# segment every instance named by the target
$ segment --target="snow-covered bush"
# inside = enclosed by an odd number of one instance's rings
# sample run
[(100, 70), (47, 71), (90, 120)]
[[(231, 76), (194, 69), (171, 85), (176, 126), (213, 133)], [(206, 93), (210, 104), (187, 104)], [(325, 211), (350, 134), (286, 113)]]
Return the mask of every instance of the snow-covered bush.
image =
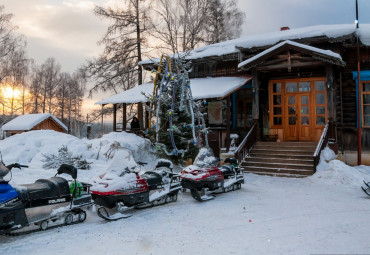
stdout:
[(41, 161), (43, 162), (43, 166), (41, 166), (45, 169), (57, 168), (62, 164), (67, 164), (72, 165), (78, 169), (90, 169), (90, 162), (87, 162), (87, 160), (82, 158), (82, 155), (76, 155), (74, 156), (67, 146), (63, 145), (62, 147), (58, 149), (58, 155), (50, 154), (49, 155), (43, 154), (43, 158)]

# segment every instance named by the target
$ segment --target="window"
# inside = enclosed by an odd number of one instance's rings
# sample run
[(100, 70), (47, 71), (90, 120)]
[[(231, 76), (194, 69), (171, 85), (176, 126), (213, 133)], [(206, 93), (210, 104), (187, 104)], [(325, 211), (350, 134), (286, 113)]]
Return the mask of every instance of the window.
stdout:
[[(272, 86), (272, 126), (281, 126), (282, 124), (282, 84), (280, 83), (273, 83)], [(291, 89), (294, 90), (294, 84)], [(296, 88), (296, 83), (295, 85), (295, 90)]]
[(326, 99), (325, 86), (325, 82), (323, 81), (315, 81), (315, 124), (318, 126), (325, 125), (326, 123)]
[(362, 82), (362, 91), (361, 89), (362, 95), (362, 114), (363, 118), (362, 122), (362, 126), (366, 127), (370, 127), (370, 82)]

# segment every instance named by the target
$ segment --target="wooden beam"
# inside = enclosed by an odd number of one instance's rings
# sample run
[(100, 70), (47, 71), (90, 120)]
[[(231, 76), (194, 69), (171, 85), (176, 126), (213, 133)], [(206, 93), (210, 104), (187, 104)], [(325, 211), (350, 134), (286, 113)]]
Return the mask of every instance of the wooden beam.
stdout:
[(116, 129), (117, 119), (117, 104), (113, 104), (113, 132), (116, 132), (117, 128)]
[(230, 140), (231, 122), (231, 104), (230, 95), (226, 98), (227, 100), (226, 105), (227, 103), (226, 112), (226, 139), (225, 143), (226, 151), (229, 151), (231, 140)]
[(333, 73), (333, 69), (332, 65), (327, 65), (326, 68), (327, 89), (327, 101), (328, 115), (328, 119), (332, 121), (334, 117), (334, 103), (333, 96), (334, 98), (333, 91), (333, 80), (334, 82)]
[(144, 128), (146, 129), (150, 127), (149, 122), (150, 121), (149, 114), (149, 110), (148, 110), (150, 106), (150, 103), (148, 102), (146, 103), (145, 114), (145, 124)]
[(259, 118), (259, 87), (258, 72), (255, 68), (252, 72), (252, 82), (253, 96), (252, 113), (252, 117), (254, 120), (258, 120)]
[[(314, 65), (318, 66), (326, 64), (325, 63), (317, 61), (313, 61), (311, 62), (291, 63), (290, 67), (293, 68), (302, 67), (312, 66)], [(279, 69), (284, 69), (289, 67), (287, 64), (282, 64), (278, 65), (262, 66), (257, 67), (256, 69), (259, 71), (267, 71)]]
[(138, 116), (140, 128), (143, 128), (143, 106), (141, 102), (139, 103), (137, 103)]
[(123, 103), (122, 106), (123, 119), (122, 126), (122, 131), (126, 131), (127, 119), (127, 104), (125, 103)]

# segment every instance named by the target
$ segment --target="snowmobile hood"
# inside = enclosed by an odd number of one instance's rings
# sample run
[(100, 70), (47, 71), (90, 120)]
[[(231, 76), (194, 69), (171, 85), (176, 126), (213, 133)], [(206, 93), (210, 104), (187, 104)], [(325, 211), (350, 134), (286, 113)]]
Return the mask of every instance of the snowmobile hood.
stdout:
[(12, 199), (17, 197), (18, 195), (18, 194), (14, 188), (10, 185), (6, 183), (0, 183), (0, 207), (1, 205), (1, 204), (6, 202)]

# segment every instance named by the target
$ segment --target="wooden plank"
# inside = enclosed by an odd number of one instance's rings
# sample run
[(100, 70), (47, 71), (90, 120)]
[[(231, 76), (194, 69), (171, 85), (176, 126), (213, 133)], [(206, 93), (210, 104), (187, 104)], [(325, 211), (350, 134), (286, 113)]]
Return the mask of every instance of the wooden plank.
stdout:
[(253, 92), (254, 98), (253, 96), (252, 112), (252, 116), (253, 120), (258, 120), (259, 118), (259, 86), (258, 73), (256, 69), (255, 68), (252, 72), (252, 84)]

